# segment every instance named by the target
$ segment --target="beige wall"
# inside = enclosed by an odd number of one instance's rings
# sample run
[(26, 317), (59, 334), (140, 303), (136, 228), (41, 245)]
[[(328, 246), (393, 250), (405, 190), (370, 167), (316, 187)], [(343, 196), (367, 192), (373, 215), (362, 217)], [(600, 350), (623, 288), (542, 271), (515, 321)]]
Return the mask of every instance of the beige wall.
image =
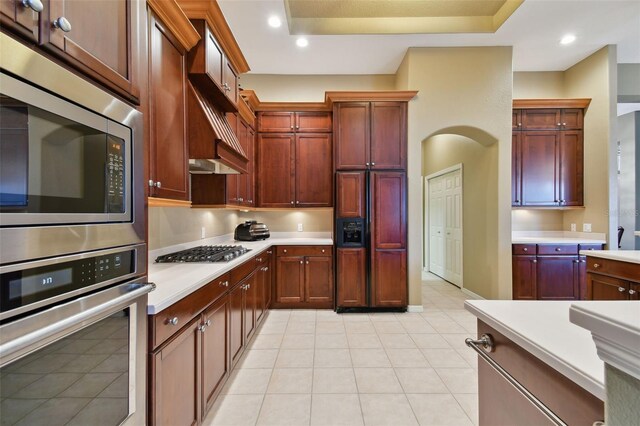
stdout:
[[(449, 153), (450, 161), (463, 162), (463, 168), (480, 167), (486, 161), (492, 165), (484, 180), (483, 204), (484, 214), (465, 217), (465, 232), (481, 227), (483, 234), (479, 242), (465, 237), (465, 243), (477, 244), (483, 248), (471, 256), (480, 268), (464, 277), (464, 287), (486, 298), (511, 298), (511, 214), (510, 203), (511, 137), (510, 121), (512, 105), (512, 51), (510, 47), (484, 47), (480, 48), (410, 48), (399, 69), (396, 84), (397, 89), (420, 90), (417, 98), (409, 104), (409, 145), (408, 149), (409, 211), (409, 266), (410, 304), (421, 303), (422, 227), (422, 162), (423, 142), (436, 133), (453, 133), (471, 137), (485, 146), (486, 157), (470, 159), (468, 152), (478, 148), (463, 149), (459, 154)], [(465, 197), (472, 194), (465, 190)]]
[(265, 223), (271, 232), (297, 232), (297, 226), (300, 222), (303, 226), (303, 232), (332, 232), (333, 226), (333, 209), (325, 209), (323, 210), (311, 210), (275, 211), (269, 212), (265, 211), (255, 212), (239, 212), (238, 221), (253, 220)]
[(615, 157), (610, 156), (610, 149), (616, 149), (609, 142), (616, 138), (610, 134), (614, 131), (616, 112), (616, 90), (610, 87), (610, 79), (616, 80), (615, 55), (615, 47), (605, 47), (572, 67), (565, 71), (565, 98), (592, 98), (591, 102), (585, 114), (584, 121), (584, 177), (585, 209), (565, 211), (563, 220), (565, 229), (569, 229), (570, 223), (576, 223), (580, 229), (583, 223), (592, 223), (592, 232), (600, 232), (615, 236), (616, 231), (611, 232), (608, 213), (610, 208), (609, 201), (611, 193), (614, 200), (616, 198), (610, 186), (612, 180), (615, 187), (616, 175), (610, 176), (609, 170), (615, 170)]
[(246, 74), (241, 77), (241, 88), (254, 90), (262, 102), (324, 102), (325, 91), (354, 90), (395, 90), (395, 75), (282, 75), (260, 74)]
[(559, 71), (557, 72), (514, 72), (513, 81), (513, 99), (519, 99), (562, 98), (564, 95), (564, 72)]
[(563, 215), (561, 211), (555, 210), (544, 210), (522, 209), (512, 209), (512, 231), (558, 231), (563, 230)]

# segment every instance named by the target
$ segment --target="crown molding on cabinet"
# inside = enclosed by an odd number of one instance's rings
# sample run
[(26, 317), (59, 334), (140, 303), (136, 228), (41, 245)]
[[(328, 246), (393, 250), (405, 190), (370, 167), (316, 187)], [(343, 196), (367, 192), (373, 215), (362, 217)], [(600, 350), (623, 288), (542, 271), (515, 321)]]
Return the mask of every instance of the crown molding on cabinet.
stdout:
[(199, 34), (193, 26), (186, 15), (178, 4), (173, 0), (146, 0), (149, 6), (176, 38), (184, 50), (188, 51), (196, 45), (200, 39)]
[(256, 129), (256, 119), (255, 114), (248, 103), (244, 98), (245, 97), (240, 96), (237, 103), (238, 111), (240, 116), (252, 129)]
[(189, 19), (204, 19), (213, 33), (215, 38), (221, 46), (236, 72), (240, 74), (248, 72), (250, 68), (231, 30), (228, 25), (220, 8), (216, 0), (177, 0), (180, 7)]
[(574, 99), (513, 99), (513, 109), (544, 109), (567, 108), (573, 108), (586, 109), (589, 105), (592, 99), (588, 98), (578, 98)]

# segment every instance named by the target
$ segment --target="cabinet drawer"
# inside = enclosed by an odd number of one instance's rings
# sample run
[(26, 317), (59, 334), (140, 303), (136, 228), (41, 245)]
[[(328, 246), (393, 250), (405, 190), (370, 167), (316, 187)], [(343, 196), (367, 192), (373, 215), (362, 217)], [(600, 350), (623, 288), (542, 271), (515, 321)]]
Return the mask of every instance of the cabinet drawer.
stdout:
[(534, 244), (513, 244), (512, 246), (513, 254), (516, 255), (535, 255), (536, 253), (536, 245)]
[(604, 246), (603, 244), (580, 244), (579, 247), (580, 250), (602, 250)]
[(153, 348), (157, 347), (178, 331), (193, 318), (219, 297), (225, 293), (228, 288), (229, 275), (228, 273), (219, 277), (200, 289), (158, 313), (152, 316), (150, 323), (153, 328), (150, 334), (151, 343)]
[(587, 256), (587, 271), (611, 276), (636, 282), (640, 280), (640, 264), (618, 261)]
[(240, 265), (233, 269), (230, 273), (230, 285), (232, 286), (236, 284), (242, 280), (252, 272), (256, 269), (257, 265), (254, 256), (252, 256)]
[(578, 254), (578, 244), (537, 244), (537, 254), (542, 255), (561, 255), (565, 254), (570, 255)]
[(255, 258), (254, 263), (256, 267), (266, 265), (264, 264), (268, 263), (271, 257), (272, 250), (270, 249), (268, 250), (256, 255)]
[(332, 246), (279, 246), (277, 249), (277, 256), (332, 256)]

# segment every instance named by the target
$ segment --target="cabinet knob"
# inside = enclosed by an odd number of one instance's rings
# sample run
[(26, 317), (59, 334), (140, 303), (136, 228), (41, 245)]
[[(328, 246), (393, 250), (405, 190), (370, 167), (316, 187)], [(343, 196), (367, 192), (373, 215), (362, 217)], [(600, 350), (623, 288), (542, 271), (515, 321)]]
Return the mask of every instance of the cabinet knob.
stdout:
[(300, 126), (296, 126), (296, 129), (300, 129)]
[(559, 122), (558, 121), (557, 126), (561, 126), (561, 123)]
[(287, 253), (287, 250), (285, 249), (284, 248), (283, 253)]
[(556, 252), (560, 252), (561, 250), (561, 248), (560, 247), (556, 247), (555, 250)]
[(565, 126), (566, 126), (566, 122), (563, 122), (562, 125)]
[(375, 164), (377, 163), (373, 162), (372, 161), (371, 166), (375, 166)]
[(517, 125), (518, 127), (522, 126), (522, 123), (518, 123)]
[(272, 255), (272, 251), (270, 250), (266, 252), (266, 253), (270, 255), (271, 253)]
[(559, 201), (562, 203), (565, 203), (565, 200), (563, 199)]
[(296, 201), (296, 204), (299, 204), (299, 201)]
[(207, 320), (205, 324), (206, 324), (207, 327), (211, 326), (211, 322), (212, 324), (211, 320)]
[(365, 165), (368, 166), (371, 164), (368, 162), (366, 162)]
[(303, 264), (303, 261), (300, 261), (300, 264)]
[(31, 9), (36, 12), (41, 12), (43, 9), (43, 5), (41, 1), (39, 0), (22, 0), (22, 4), (23, 6)]
[(289, 202), (293, 205), (294, 203), (294, 201)]
[(258, 262), (262, 262), (262, 258), (256, 258), (255, 260)]
[(158, 181), (155, 183), (155, 187), (160, 188), (161, 188), (161, 183), (162, 182)]
[(155, 186), (155, 182), (151, 179), (148, 180), (148, 185), (149, 187), (153, 187)]
[(513, 201), (516, 203), (520, 203), (520, 200), (517, 199)]
[(206, 331), (206, 327), (204, 324), (198, 327), (199, 331), (204, 333)]
[(307, 259), (306, 264), (309, 264), (309, 261)]
[(600, 268), (601, 265), (597, 263), (596, 262), (593, 266), (595, 269)]
[(321, 252), (324, 253), (325, 253), (325, 249), (322, 249)]
[(629, 289), (629, 294), (632, 295), (636, 293), (636, 291), (632, 289)]
[(294, 128), (293, 124), (291, 127), (290, 125), (290, 129), (293, 130)]
[(533, 258), (532, 263), (537, 263), (537, 261), (538, 260), (534, 259)]
[(66, 18), (62, 16), (53, 21), (53, 27), (59, 29), (64, 32), (70, 32), (72, 28), (70, 23)]
[(174, 326), (178, 324), (179, 320), (177, 317), (172, 317), (174, 318), (167, 319), (167, 324), (171, 325), (175, 325)]
[(526, 247), (522, 249), (524, 250), (522, 251), (527, 252), (528, 250), (528, 248)]
[(228, 287), (229, 284), (228, 281), (221, 281), (219, 284), (219, 285), (224, 287)]
[(626, 290), (626, 288), (624, 287), (618, 287), (618, 291), (621, 292), (627, 291)]

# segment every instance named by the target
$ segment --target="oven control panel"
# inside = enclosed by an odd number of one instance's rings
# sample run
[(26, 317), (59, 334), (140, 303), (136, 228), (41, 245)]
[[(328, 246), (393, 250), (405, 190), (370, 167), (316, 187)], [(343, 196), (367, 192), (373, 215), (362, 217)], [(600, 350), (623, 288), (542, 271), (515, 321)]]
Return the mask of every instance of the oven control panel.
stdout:
[(114, 137), (110, 135), (107, 144), (107, 187), (108, 209), (108, 213), (123, 213), (125, 208), (125, 158), (124, 154), (125, 144), (123, 140)]

